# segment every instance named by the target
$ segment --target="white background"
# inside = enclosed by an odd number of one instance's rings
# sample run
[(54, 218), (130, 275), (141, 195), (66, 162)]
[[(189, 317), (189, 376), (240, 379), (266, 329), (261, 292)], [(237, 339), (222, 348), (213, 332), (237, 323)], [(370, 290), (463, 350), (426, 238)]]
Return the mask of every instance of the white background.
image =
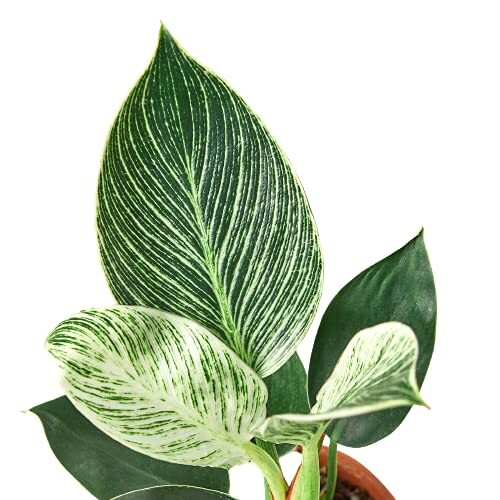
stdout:
[[(336, 291), (361, 270), (400, 247), (424, 226), (438, 291), (439, 307), (436, 351), (422, 393), (433, 409), (414, 408), (400, 428), (383, 442), (349, 452), (376, 473), (400, 500), (493, 498), (489, 483), (498, 477), (498, 426), (497, 422), (499, 335), (499, 184), (497, 176), (500, 157), (500, 11), (498, 2), (453, 0), (309, 2), (273, 1), (140, 1), (61, 2), (47, 1), (3, 2), (0, 18), (1, 84), (0, 101), (1, 138), (2, 296), (2, 428), (2, 483), (2, 498), (90, 499), (90, 495), (56, 462), (35, 416), (20, 411), (60, 395), (56, 373), (42, 343), (54, 325), (80, 308), (114, 304), (100, 267), (94, 228), (96, 179), (106, 135), (121, 102), (151, 58), (161, 19), (188, 51), (227, 80), (261, 116), (291, 160), (309, 196), (319, 228), (326, 263), (325, 288), (318, 318)], [(254, 500), (262, 495), (260, 476), (250, 465), (234, 470), (232, 493), (242, 500)], [(317, 321), (300, 350), (307, 363)]]

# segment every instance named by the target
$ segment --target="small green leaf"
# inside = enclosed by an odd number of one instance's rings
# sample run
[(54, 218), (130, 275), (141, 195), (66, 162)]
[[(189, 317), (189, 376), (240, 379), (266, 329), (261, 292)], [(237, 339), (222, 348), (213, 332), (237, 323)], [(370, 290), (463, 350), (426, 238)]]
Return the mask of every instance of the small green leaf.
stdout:
[(317, 401), (309, 415), (290, 414), (278, 415), (268, 418), (258, 431), (258, 435), (264, 439), (276, 442), (298, 442), (304, 445), (315, 435), (320, 434), (333, 419), (345, 418), (396, 407), (416, 404), (425, 405), (420, 396), (415, 375), (415, 368), (418, 356), (418, 343), (415, 335), (409, 327), (397, 322), (388, 322), (366, 329), (355, 335), (341, 356), (333, 372), (318, 393)]
[(148, 488), (131, 492), (117, 497), (113, 500), (195, 500), (237, 500), (232, 497), (221, 492), (200, 488), (184, 486), (161, 486), (159, 487)]
[[(286, 413), (309, 414), (310, 408), (307, 391), (307, 376), (303, 365), (298, 355), (294, 354), (287, 363), (271, 376), (264, 379), (266, 385), (268, 390), (267, 416)], [(277, 451), (280, 457), (292, 450), (294, 445), (288, 444), (278, 444)]]
[[(417, 336), (419, 347), (419, 356), (416, 369), (416, 378), (420, 388), (429, 365), (434, 347), (436, 320), (436, 296), (432, 272), (422, 232), (404, 247), (364, 271), (343, 288), (332, 301), (322, 319), (314, 345), (309, 367), (309, 396), (311, 401), (315, 400), (317, 393), (335, 366), (341, 354), (351, 339), (358, 331), (376, 324), (388, 321), (398, 321), (411, 327)], [(329, 434), (335, 433), (335, 439), (341, 444), (354, 447), (365, 446), (381, 439), (396, 429), (410, 410), (404, 407), (338, 421), (327, 430)]]
[(222, 342), (205, 329), (192, 321), (159, 311), (136, 307), (117, 306), (112, 308), (84, 311), (61, 323), (50, 335), (47, 342), (49, 352), (58, 360), (63, 373), (63, 387), (71, 402), (97, 427), (124, 445), (154, 458), (182, 464), (227, 467), (248, 461), (248, 455), (243, 449), (252, 437), (251, 430), (265, 418), (267, 390), (263, 381)]
[(105, 150), (98, 188), (97, 228), (102, 261), (110, 287), (119, 303), (152, 307), (192, 319), (216, 334), (262, 377), (270, 376), (290, 358), (305, 335), (317, 309), (322, 287), (322, 261), (317, 232), (305, 194), (287, 160), (269, 133), (243, 100), (216, 75), (202, 66), (184, 51), (162, 26), (155, 57), (126, 100), (113, 125)]
[(49, 443), (54, 453), (63, 466), (92, 494), (99, 499), (108, 499), (133, 490), (168, 484), (180, 484), (196, 486), (225, 492), (229, 492), (229, 479), (227, 471), (222, 469), (181, 465), (153, 459), (141, 453), (135, 452), (112, 439), (98, 429), (77, 410), (66, 397), (61, 397), (30, 409), (41, 419)]
[(264, 379), (268, 391), (267, 416), (288, 412), (299, 413), (309, 413), (310, 408), (307, 391), (307, 377), (305, 369), (298, 355), (294, 354), (287, 363), (271, 376)]

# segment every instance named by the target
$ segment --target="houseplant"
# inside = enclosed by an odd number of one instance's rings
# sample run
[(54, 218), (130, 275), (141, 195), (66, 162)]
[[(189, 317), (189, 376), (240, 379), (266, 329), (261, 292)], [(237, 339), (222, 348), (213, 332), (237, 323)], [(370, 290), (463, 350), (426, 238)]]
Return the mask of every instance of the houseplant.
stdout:
[[(191, 58), (162, 26), (155, 56), (123, 105), (108, 137), (98, 188), (97, 232), (104, 271), (119, 305), (103, 309), (88, 309), (62, 322), (47, 338), (47, 348), (60, 364), (66, 396), (32, 409), (42, 419), (50, 444), (61, 461), (97, 498), (228, 498), (228, 467), (252, 460), (266, 477), (266, 497), (313, 499), (320, 497), (318, 448), (325, 432), (331, 440), (325, 498), (331, 498), (335, 487), (336, 445), (364, 446), (383, 438), (400, 424), (412, 404), (424, 405), (419, 393), (433, 350), (436, 311), (434, 285), (422, 232), (401, 249), (357, 276), (336, 295), (321, 320), (307, 375), (295, 351), (315, 315), (322, 289), (322, 259), (317, 232), (305, 195), (288, 162), (258, 118), (222, 80)], [(299, 443), (303, 450), (303, 463), (292, 488), (288, 488), (277, 457)]]

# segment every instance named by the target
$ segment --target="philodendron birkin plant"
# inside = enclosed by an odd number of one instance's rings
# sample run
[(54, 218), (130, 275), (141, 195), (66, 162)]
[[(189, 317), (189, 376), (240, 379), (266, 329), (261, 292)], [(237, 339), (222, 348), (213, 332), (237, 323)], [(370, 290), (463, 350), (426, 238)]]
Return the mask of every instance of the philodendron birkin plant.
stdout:
[[(96, 497), (133, 499), (194, 499), (229, 498), (228, 468), (251, 461), (263, 472), (266, 498), (332, 499), (335, 487), (335, 453), (330, 453), (327, 489), (320, 493), (318, 448), (326, 432), (331, 445), (364, 446), (383, 438), (399, 425), (412, 405), (425, 405), (418, 391), (429, 365), (434, 343), (436, 308), (433, 277), (421, 233), (402, 248), (360, 274), (337, 294), (324, 314), (315, 341), (307, 377), (296, 350), (313, 320), (321, 295), (323, 262), (316, 228), (304, 191), (281, 150), (256, 115), (224, 81), (190, 57), (162, 26), (155, 56), (119, 111), (107, 141), (98, 184), (97, 230), (102, 261), (107, 280), (119, 305), (98, 309), (87, 309), (60, 323), (46, 340), (47, 349), (59, 364), (65, 396), (32, 409), (42, 421), (52, 448), (65, 467)], [(281, 470), (278, 457), (296, 445), (303, 447), (303, 464), (291, 492)]]

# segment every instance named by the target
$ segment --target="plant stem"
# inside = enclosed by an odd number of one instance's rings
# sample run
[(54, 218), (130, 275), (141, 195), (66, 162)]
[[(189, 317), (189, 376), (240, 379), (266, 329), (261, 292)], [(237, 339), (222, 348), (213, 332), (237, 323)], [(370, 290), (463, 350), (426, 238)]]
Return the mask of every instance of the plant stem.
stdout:
[(252, 462), (260, 469), (264, 476), (275, 500), (285, 500), (286, 494), (288, 487), (280, 468), (269, 454), (251, 442), (248, 442), (244, 447)]
[(281, 467), (279, 461), (279, 457), (276, 446), (275, 444), (261, 439), (259, 438), (255, 438), (255, 444), (268, 453), (271, 457), (281, 469)]
[(337, 442), (331, 437), (328, 453), (327, 477), (327, 481), (324, 494), (321, 500), (333, 500), (335, 492), (337, 479)]
[[(259, 438), (255, 438), (255, 442), (257, 446), (258, 446), (269, 454), (272, 459), (276, 462), (281, 472), (281, 467), (279, 461), (279, 456), (275, 444), (267, 441), (265, 441)], [(264, 483), (265, 491), (265, 500), (273, 500), (270, 488), (266, 480)]]
[(300, 500), (318, 500), (320, 492), (320, 473), (318, 451), (318, 442), (320, 438), (320, 435), (310, 440), (303, 448), (302, 466), (299, 481)]

